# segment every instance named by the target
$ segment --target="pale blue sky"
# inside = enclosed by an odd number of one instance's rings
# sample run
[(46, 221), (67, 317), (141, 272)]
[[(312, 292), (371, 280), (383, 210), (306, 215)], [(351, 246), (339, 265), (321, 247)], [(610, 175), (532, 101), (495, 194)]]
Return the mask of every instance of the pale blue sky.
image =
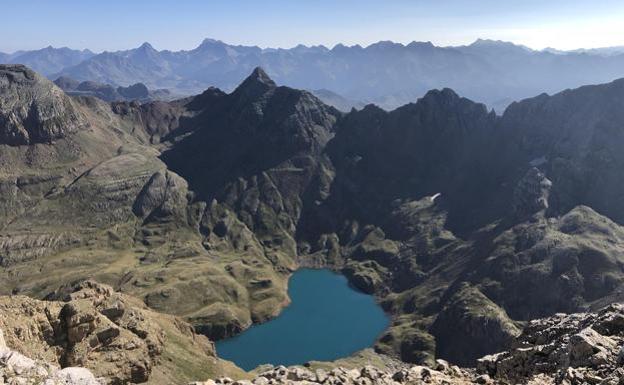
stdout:
[(437, 45), (456, 45), (469, 43), (480, 37), (505, 40), (540, 49), (548, 46), (563, 49), (624, 45), (624, 1), (620, 0), (418, 0), (223, 0), (217, 1), (181, 0), (21, 0), (2, 3), (0, 51), (11, 52), (20, 49), (33, 49), (52, 45), (57, 47), (88, 48), (97, 51), (133, 48), (148, 40), (156, 49), (194, 49), (206, 36), (230, 43), (274, 47), (290, 47), (300, 43), (309, 45), (322, 44), (330, 47), (338, 43), (366, 45), (381, 40), (390, 40), (406, 43), (413, 41), (431, 41)]

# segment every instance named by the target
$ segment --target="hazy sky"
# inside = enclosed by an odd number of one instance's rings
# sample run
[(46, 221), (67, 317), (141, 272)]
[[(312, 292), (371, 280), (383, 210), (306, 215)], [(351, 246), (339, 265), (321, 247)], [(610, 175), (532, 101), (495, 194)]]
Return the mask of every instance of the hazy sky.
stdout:
[(406, 43), (413, 41), (431, 41), (437, 45), (456, 45), (469, 43), (480, 37), (510, 41), (539, 49), (547, 47), (566, 49), (624, 45), (624, 0), (616, 0), (328, 0), (176, 0), (21, 0), (3, 2), (0, 26), (0, 51), (11, 52), (20, 49), (34, 49), (51, 45), (56, 47), (87, 48), (97, 51), (133, 48), (148, 40), (156, 49), (194, 49), (206, 36), (230, 43), (257, 45), (264, 47), (290, 47), (300, 43), (309, 45), (322, 44), (330, 47), (338, 43), (366, 45), (381, 40), (390, 40)]

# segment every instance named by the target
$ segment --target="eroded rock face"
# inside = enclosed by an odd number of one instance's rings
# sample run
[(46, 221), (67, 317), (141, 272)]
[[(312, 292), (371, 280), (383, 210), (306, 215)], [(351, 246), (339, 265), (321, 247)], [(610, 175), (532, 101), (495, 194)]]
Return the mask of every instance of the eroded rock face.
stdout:
[[(181, 344), (194, 356), (197, 366), (204, 365), (208, 369), (215, 354), (212, 344), (203, 337), (195, 336), (190, 326), (172, 317), (153, 313), (137, 300), (115, 292), (108, 286), (91, 281), (85, 281), (63, 287), (48, 297), (49, 301), (39, 301), (20, 296), (12, 297), (0, 297), (0, 327), (5, 330), (8, 345), (47, 362), (66, 368), (75, 367), (87, 367), (107, 384), (144, 383), (151, 379), (155, 370), (162, 377), (163, 365), (168, 365), (163, 356), (172, 354), (166, 349), (176, 349), (176, 345)], [(66, 370), (57, 374), (68, 378), (81, 374)], [(185, 364), (178, 362), (176, 371), (182, 369)]]
[(41, 143), (48, 143), (56, 139), (62, 138), (77, 130), (86, 123), (67, 95), (51, 82), (23, 65), (0, 65), (0, 144), (19, 145)]

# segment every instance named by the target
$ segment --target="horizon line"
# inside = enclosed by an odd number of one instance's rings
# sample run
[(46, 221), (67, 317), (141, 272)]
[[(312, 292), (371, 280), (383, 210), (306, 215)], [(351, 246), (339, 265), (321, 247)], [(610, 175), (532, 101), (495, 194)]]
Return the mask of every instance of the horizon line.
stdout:
[(73, 48), (65, 45), (61, 46), (54, 46), (50, 44), (41, 48), (25, 49), (19, 49), (12, 52), (0, 50), (1, 53), (13, 55), (24, 52), (37, 51), (51, 48), (54, 49), (69, 49), (77, 51), (89, 51), (95, 54), (123, 52), (140, 48), (145, 45), (147, 45), (159, 52), (169, 51), (170, 52), (177, 52), (190, 51), (198, 48), (207, 42), (221, 43), (230, 46), (238, 47), (255, 48), (263, 50), (292, 50), (300, 47), (305, 48), (323, 48), (329, 51), (336, 49), (337, 47), (356, 48), (366, 49), (381, 43), (389, 43), (406, 47), (412, 44), (429, 44), (437, 48), (456, 48), (467, 47), (482, 42), (510, 44), (517, 47), (527, 49), (534, 52), (542, 52), (555, 51), (565, 53), (576, 53), (585, 51), (610, 49), (624, 47), (624, 44), (618, 45), (591, 47), (582, 47), (570, 49), (562, 49), (550, 46), (542, 48), (536, 48), (523, 44), (508, 40), (493, 39), (480, 37), (471, 42), (459, 43), (452, 45), (439, 45), (429, 40), (413, 40), (409, 42), (388, 40), (380, 40), (369, 43), (358, 43), (352, 44), (336, 43), (332, 46), (328, 44), (308, 44), (300, 43), (293, 46), (267, 46), (249, 43), (229, 43), (220, 39), (210, 38), (208, 37), (201, 40), (199, 44), (193, 48), (187, 49), (182, 48), (176, 49), (156, 49), (152, 43), (146, 41), (136, 46), (131, 46), (127, 48), (97, 51), (90, 48)]

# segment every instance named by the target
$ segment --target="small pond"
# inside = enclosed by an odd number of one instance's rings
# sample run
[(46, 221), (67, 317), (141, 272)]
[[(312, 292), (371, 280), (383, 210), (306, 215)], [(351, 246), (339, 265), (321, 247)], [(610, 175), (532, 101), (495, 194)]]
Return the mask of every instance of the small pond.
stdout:
[(302, 364), (310, 360), (328, 361), (348, 356), (357, 351), (371, 346), (389, 324), (389, 319), (373, 298), (349, 286), (346, 277), (328, 270), (302, 269), (295, 272), (290, 278), (288, 292), (292, 302), (278, 317), (266, 323), (253, 326), (238, 336), (217, 342), (217, 354), (222, 358), (232, 361), (245, 370), (250, 370), (262, 364), (285, 365)]

